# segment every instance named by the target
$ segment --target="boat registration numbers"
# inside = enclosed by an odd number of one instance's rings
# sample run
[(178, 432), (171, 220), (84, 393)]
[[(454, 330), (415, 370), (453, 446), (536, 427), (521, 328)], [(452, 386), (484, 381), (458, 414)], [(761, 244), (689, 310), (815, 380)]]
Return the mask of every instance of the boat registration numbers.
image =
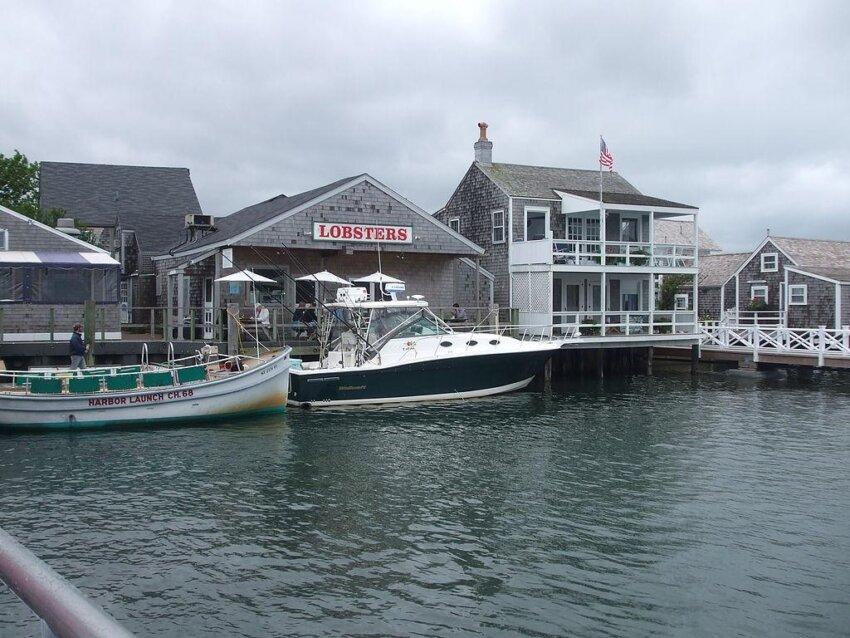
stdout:
[(116, 397), (101, 397), (89, 399), (88, 404), (91, 407), (116, 406), (158, 402), (185, 398), (193, 396), (193, 389), (182, 389), (165, 392), (157, 392), (139, 395)]

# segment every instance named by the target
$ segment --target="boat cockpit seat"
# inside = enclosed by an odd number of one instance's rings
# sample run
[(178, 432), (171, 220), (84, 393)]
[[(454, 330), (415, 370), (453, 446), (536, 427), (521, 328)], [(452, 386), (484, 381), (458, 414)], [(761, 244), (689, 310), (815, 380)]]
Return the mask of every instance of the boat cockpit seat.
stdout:
[(102, 376), (87, 376), (79, 378), (68, 378), (68, 391), (73, 394), (82, 393), (96, 393), (100, 391)]
[(137, 389), (138, 385), (138, 377), (134, 374), (122, 374), (118, 375), (105, 376), (106, 389), (112, 391)]
[(206, 380), (206, 371), (207, 373), (206, 365), (201, 365), (199, 366), (194, 366), (179, 368), (176, 371), (179, 384), (198, 382)]
[(62, 391), (62, 380), (58, 378), (52, 378), (32, 377), (29, 379), (30, 383), (30, 392), (34, 394), (60, 394)]
[(171, 371), (166, 371), (164, 372), (148, 372), (142, 374), (142, 385), (146, 388), (160, 387), (172, 385), (174, 384)]

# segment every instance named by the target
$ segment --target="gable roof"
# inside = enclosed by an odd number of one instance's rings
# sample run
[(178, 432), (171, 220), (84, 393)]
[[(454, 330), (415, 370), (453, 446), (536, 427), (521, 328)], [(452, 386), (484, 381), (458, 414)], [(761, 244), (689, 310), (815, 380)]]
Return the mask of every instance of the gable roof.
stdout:
[(454, 238), (477, 254), (483, 254), (483, 249), (460, 234), (454, 231), (424, 210), (366, 173), (341, 179), (326, 185), (291, 196), (280, 195), (260, 203), (249, 206), (226, 216), (216, 219), (217, 230), (190, 244), (176, 248), (173, 253), (180, 256), (197, 252), (202, 250), (226, 246), (241, 240), (263, 228), (283, 220), (301, 211), (338, 192), (365, 181), (376, 187), (403, 204), (412, 211)]
[(702, 287), (718, 287), (727, 282), (739, 266), (746, 261), (750, 253), (720, 253), (704, 255), (699, 257), (698, 266), (699, 271), (698, 280), (698, 285)]
[(188, 213), (198, 214), (202, 211), (187, 168), (53, 162), (41, 162), (40, 175), (40, 206), (43, 210), (62, 209), (70, 217), (88, 226), (121, 226), (135, 231), (142, 253), (156, 253), (177, 243), (184, 226), (184, 216)]
[[(598, 200), (599, 178), (599, 170), (572, 169), (500, 163), (484, 164), (476, 162), (474, 164), (509, 196), (548, 199), (558, 199), (555, 190), (567, 191), (572, 190), (595, 192)], [(616, 172), (602, 172), (603, 191), (610, 194), (618, 193), (640, 195), (639, 191)]]
[(776, 237), (770, 236), (769, 240), (799, 266), (816, 266), (828, 268), (839, 268), (843, 267), (850, 268), (850, 242), (846, 241), (822, 240), (782, 237)]
[(13, 217), (28, 224), (40, 229), (51, 233), (61, 238), (84, 248), (86, 252), (100, 253), (108, 256), (108, 251), (93, 245), (78, 238), (58, 230), (15, 211), (4, 206), (0, 205), (0, 212)]
[(216, 232), (211, 233), (187, 246), (182, 246), (175, 252), (183, 252), (213, 245), (233, 238), (260, 225), (294, 209), (303, 204), (328, 193), (339, 187), (364, 176), (360, 175), (341, 179), (326, 185), (319, 187), (288, 197), (282, 194), (261, 202), (246, 207), (228, 215), (216, 218)]
[[(654, 233), (656, 243), (670, 244), (690, 244), (693, 239), (693, 222), (691, 221), (668, 219), (655, 219), (653, 227)], [(699, 250), (718, 251), (723, 249), (700, 227), (698, 230), (699, 238)]]

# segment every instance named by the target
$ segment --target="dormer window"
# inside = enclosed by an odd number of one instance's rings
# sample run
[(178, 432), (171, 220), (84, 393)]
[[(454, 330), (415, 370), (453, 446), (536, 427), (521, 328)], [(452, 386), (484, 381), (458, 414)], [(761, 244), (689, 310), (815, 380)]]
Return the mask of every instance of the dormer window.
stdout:
[(761, 272), (778, 272), (778, 253), (761, 253)]

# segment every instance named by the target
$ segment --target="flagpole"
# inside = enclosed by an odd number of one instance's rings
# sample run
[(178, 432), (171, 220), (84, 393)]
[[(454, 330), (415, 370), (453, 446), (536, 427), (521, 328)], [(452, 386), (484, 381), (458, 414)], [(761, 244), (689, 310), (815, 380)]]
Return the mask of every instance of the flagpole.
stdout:
[(601, 151), (603, 139), (600, 133), (600, 145), (599, 168), (599, 196), (600, 212), (600, 216), (602, 213), (602, 195), (603, 191), (602, 182), (603, 168)]

